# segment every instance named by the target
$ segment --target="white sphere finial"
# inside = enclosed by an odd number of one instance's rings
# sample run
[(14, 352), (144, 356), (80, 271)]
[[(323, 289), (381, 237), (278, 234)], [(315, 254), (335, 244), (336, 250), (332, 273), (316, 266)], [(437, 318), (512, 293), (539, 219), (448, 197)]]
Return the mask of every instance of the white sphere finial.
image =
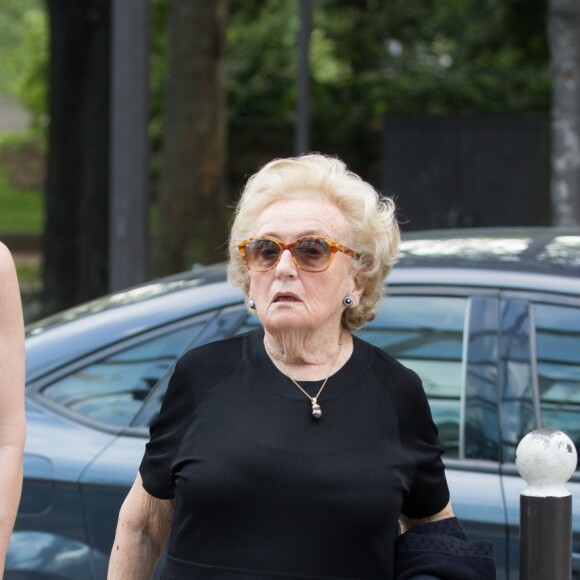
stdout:
[(518, 445), (516, 452), (516, 464), (520, 474), (528, 484), (521, 495), (540, 497), (565, 497), (571, 495), (564, 485), (575, 471), (577, 464), (577, 452), (571, 439), (563, 432), (553, 429), (538, 429), (527, 434)]

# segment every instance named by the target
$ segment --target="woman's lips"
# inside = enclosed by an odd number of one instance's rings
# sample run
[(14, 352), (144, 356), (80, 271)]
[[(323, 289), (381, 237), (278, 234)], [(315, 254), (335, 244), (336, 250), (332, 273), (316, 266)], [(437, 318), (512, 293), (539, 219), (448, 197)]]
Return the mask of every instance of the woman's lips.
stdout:
[(300, 301), (296, 296), (289, 294), (276, 294), (273, 301), (274, 303), (287, 302), (289, 303), (294, 302), (300, 302)]

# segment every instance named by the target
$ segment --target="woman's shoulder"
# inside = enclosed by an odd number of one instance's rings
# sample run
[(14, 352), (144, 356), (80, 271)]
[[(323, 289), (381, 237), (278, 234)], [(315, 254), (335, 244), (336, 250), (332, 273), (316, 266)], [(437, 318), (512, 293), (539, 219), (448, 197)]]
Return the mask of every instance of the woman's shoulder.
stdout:
[(411, 417), (430, 417), (428, 402), (421, 378), (416, 372), (407, 367), (393, 356), (374, 345), (361, 340), (360, 347), (368, 349), (370, 358), (368, 366), (374, 383), (383, 394), (387, 396), (396, 409), (403, 425), (410, 427), (416, 423)]
[(252, 333), (238, 335), (228, 338), (210, 342), (191, 349), (184, 353), (180, 358), (177, 366), (200, 369), (206, 369), (209, 367), (216, 367), (222, 369), (226, 368), (236, 363), (242, 358), (245, 347), (245, 343)]
[(400, 380), (406, 384), (410, 381), (420, 384), (420, 379), (414, 371), (406, 366), (393, 356), (384, 350), (356, 336), (354, 338), (355, 344), (355, 348), (363, 352), (369, 366), (382, 377), (389, 377), (391, 382), (395, 380)]
[(242, 356), (243, 343), (245, 339), (244, 334), (230, 338), (215, 341), (190, 349), (180, 356), (173, 370), (165, 399), (178, 401), (182, 408), (180, 412), (185, 412), (190, 405), (196, 406), (214, 386), (234, 371)]

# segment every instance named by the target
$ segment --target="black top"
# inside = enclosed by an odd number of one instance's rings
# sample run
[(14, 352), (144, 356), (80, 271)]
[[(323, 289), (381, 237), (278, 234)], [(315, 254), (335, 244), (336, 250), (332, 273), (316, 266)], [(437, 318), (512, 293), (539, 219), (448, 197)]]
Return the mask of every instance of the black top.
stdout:
[[(424, 391), (417, 375), (380, 350), (355, 337), (353, 354), (344, 366), (329, 379), (319, 401), (324, 415), (318, 422), (311, 417), (311, 402), (272, 364), (263, 347), (263, 329), (190, 351), (177, 364), (157, 421), (151, 426), (151, 436), (140, 469), (145, 489), (159, 499), (175, 498), (175, 511), (169, 541), (165, 578), (392, 578), (397, 522), (400, 511), (411, 517), (426, 517), (444, 509), (449, 497), (439, 445)], [(319, 389), (320, 381), (301, 383), (312, 395)]]

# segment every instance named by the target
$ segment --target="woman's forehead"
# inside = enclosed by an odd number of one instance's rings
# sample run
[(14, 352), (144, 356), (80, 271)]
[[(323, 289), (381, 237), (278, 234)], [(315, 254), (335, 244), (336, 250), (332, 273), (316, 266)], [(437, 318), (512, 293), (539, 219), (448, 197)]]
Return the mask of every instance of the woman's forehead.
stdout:
[(252, 236), (263, 235), (291, 237), (293, 239), (306, 235), (345, 236), (349, 234), (349, 222), (340, 209), (332, 202), (320, 195), (313, 195), (280, 199), (268, 205), (258, 216), (252, 228)]

